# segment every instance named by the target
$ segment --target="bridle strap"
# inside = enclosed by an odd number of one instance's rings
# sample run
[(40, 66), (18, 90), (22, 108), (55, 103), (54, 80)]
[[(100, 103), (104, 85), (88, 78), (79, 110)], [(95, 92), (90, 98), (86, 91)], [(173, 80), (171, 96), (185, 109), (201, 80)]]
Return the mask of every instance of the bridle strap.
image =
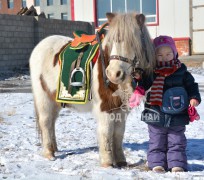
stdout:
[(139, 58), (138, 60), (136, 56), (135, 55), (134, 59), (125, 58), (125, 57), (117, 55), (111, 55), (109, 59), (109, 61), (113, 60), (117, 60), (125, 62), (131, 64), (131, 66), (136, 67), (139, 63)]
[(117, 60), (122, 61), (127, 63), (132, 64), (132, 60), (124, 57), (123, 56), (115, 55), (111, 55), (109, 59), (110, 60)]
[(141, 34), (140, 39), (141, 37), (142, 47), (145, 52), (145, 56), (148, 63), (149, 63), (148, 55), (145, 41), (143, 30), (143, 26), (140, 27)]
[(109, 82), (106, 75), (105, 70), (106, 69), (105, 64), (105, 60), (103, 52), (102, 45), (98, 31), (96, 33), (96, 38), (99, 44), (100, 54), (102, 66), (102, 73), (105, 87), (107, 88), (109, 84)]

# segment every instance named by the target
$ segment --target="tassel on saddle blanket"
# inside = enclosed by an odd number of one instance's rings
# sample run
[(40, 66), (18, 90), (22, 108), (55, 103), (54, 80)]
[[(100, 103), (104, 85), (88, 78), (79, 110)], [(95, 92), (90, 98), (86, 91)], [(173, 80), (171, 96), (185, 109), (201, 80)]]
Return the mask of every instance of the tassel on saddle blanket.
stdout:
[[(56, 97), (56, 101), (63, 103), (80, 104), (84, 104), (91, 99), (91, 95), (90, 91), (92, 70), (93, 66), (99, 55), (99, 44), (96, 39), (96, 35), (88, 35), (81, 31), (75, 31), (74, 33), (75, 39), (66, 46), (62, 51), (59, 56), (60, 62), (60, 70), (59, 79)], [(100, 32), (101, 40), (104, 36), (104, 25)]]

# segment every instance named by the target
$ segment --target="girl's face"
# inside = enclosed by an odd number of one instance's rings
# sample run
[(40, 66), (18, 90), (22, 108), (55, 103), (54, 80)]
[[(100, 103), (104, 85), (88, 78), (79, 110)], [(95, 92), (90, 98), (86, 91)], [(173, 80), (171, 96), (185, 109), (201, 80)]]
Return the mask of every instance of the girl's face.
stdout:
[(156, 51), (156, 57), (157, 61), (169, 61), (173, 59), (174, 59), (174, 54), (172, 49), (168, 46), (163, 46), (159, 47)]

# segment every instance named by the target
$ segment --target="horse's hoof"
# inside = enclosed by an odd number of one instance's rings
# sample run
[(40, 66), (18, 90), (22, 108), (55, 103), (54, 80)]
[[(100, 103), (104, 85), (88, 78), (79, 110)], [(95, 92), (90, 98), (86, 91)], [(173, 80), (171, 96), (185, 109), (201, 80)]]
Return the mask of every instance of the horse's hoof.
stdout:
[(122, 167), (127, 166), (127, 162), (120, 162), (116, 163), (117, 167)]
[(101, 167), (108, 168), (109, 167), (113, 167), (113, 164), (108, 164), (110, 163), (104, 164), (106, 163), (102, 164), (101, 163)]
[(44, 152), (43, 156), (48, 159), (48, 160), (53, 161), (56, 159), (54, 155), (50, 154), (45, 154)]
[(47, 158), (51, 161), (55, 161), (56, 159), (56, 158), (52, 156), (52, 157)]

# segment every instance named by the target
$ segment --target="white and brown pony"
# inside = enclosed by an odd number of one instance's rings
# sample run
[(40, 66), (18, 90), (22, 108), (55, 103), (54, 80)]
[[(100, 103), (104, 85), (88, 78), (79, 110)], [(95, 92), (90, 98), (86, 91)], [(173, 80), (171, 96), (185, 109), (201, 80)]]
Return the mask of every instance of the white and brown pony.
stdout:
[[(125, 93), (133, 93), (131, 73), (134, 67), (142, 68), (147, 74), (152, 72), (154, 65), (154, 51), (150, 37), (146, 27), (144, 24), (145, 19), (144, 15), (132, 13), (124, 14), (119, 14), (107, 13), (107, 17), (109, 21), (109, 30), (102, 43), (103, 52), (99, 52), (104, 56), (106, 70), (105, 70), (107, 78), (110, 82), (107, 88), (105, 84), (103, 76), (103, 64), (100, 56), (98, 59), (93, 69), (91, 90), (93, 95), (93, 99), (85, 105), (78, 105), (68, 104), (66, 108), (73, 107), (79, 110), (87, 110), (92, 108), (94, 114), (97, 120), (97, 128), (99, 148), (99, 153), (101, 166), (106, 167), (114, 165), (119, 166), (127, 165), (122, 146), (123, 138), (125, 130), (125, 123), (128, 111), (126, 111), (120, 106), (128, 103), (128, 98), (123, 98)], [(35, 108), (37, 116), (37, 121), (42, 137), (43, 155), (50, 160), (54, 160), (54, 154), (57, 150), (57, 145), (55, 133), (55, 125), (56, 119), (61, 108), (61, 105), (55, 101), (57, 87), (60, 68), (58, 64), (58, 60), (59, 53), (71, 38), (57, 35), (53, 35), (42, 40), (34, 49), (30, 58), (30, 67), (33, 93), (34, 95)], [(112, 94), (118, 90), (120, 91), (119, 95), (114, 95)]]

